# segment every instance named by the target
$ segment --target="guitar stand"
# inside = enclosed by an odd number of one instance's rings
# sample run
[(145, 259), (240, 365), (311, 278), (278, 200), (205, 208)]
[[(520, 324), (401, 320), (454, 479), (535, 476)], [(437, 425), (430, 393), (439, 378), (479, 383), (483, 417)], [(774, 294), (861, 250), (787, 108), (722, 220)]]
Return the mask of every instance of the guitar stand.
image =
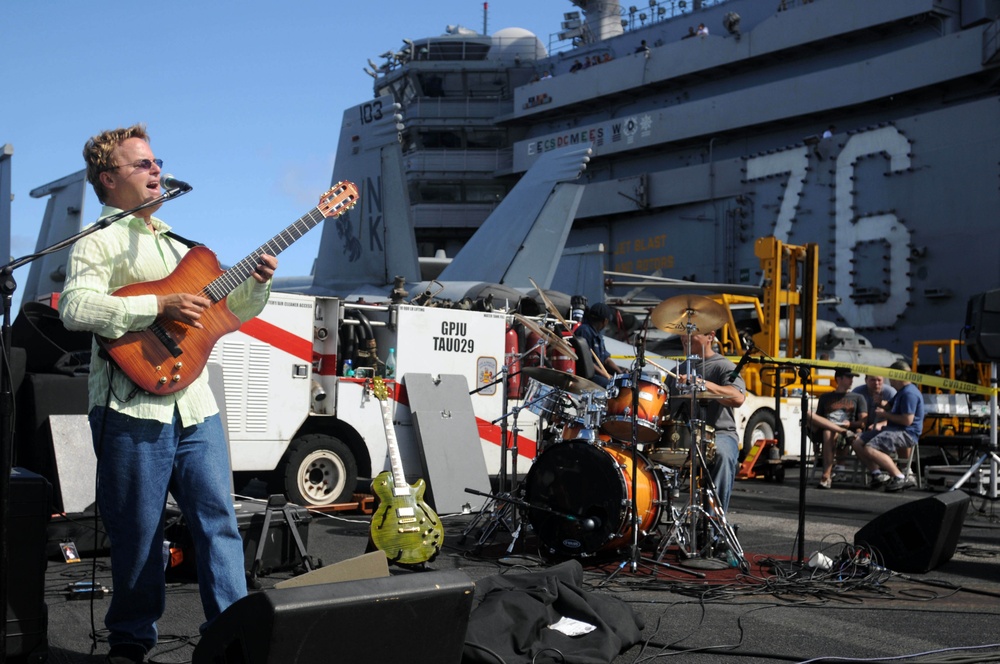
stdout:
[(287, 528), (296, 545), (298, 553), (306, 572), (313, 570), (313, 563), (300, 536), (292, 514), (292, 508), (282, 494), (274, 494), (269, 497), (265, 510), (256, 548), (254, 560), (247, 574), (248, 585), (253, 589), (259, 589), (261, 585), (258, 578), (266, 573), (262, 571), (262, 557), (268, 538), (271, 521), (276, 511), (280, 511), (284, 517)]

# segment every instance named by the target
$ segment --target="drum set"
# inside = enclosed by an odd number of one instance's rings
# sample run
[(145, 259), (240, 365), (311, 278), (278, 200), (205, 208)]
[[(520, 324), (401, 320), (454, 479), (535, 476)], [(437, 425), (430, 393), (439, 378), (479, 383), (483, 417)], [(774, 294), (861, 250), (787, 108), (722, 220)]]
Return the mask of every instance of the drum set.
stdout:
[[(524, 519), (531, 526), (546, 554), (574, 557), (626, 555), (621, 567), (639, 564), (642, 549), (656, 551), (649, 562), (673, 568), (663, 560), (673, 546), (685, 568), (746, 567), (741, 547), (720, 506), (710, 470), (715, 451), (713, 426), (699, 418), (703, 406), (714, 396), (705, 391), (700, 356), (689, 355), (672, 371), (644, 358), (646, 324), (662, 330), (690, 336), (718, 329), (727, 319), (725, 308), (713, 300), (689, 294), (665, 300), (650, 311), (636, 344), (636, 360), (630, 372), (609, 377), (607, 388), (587, 378), (544, 366), (524, 367), (520, 373), (529, 383), (521, 404), (503, 415), (513, 417), (516, 442), (518, 412), (526, 408), (538, 417), (541, 434), (532, 465), (519, 486), (515, 467), (511, 492), (503, 492), (505, 478), (501, 478), (501, 491), (467, 528), (466, 535), (477, 527), (480, 516), (491, 520), (481, 531), (480, 546), (502, 525), (518, 539)], [(538, 335), (548, 343), (558, 343), (543, 332)]]

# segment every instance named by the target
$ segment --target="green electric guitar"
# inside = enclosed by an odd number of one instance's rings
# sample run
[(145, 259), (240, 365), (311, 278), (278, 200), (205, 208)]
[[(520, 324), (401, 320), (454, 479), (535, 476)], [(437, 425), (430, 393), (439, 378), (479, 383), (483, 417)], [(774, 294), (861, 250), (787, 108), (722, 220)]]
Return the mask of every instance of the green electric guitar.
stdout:
[(443, 544), (444, 530), (439, 517), (423, 500), (426, 484), (421, 478), (412, 486), (406, 483), (391, 416), (387, 387), (382, 378), (375, 377), (373, 381), (372, 392), (380, 404), (386, 436), (391, 470), (382, 472), (372, 481), (372, 490), (379, 500), (379, 506), (372, 518), (371, 525), (371, 538), (375, 546), (384, 552), (390, 562), (408, 565), (424, 563), (436, 556)]

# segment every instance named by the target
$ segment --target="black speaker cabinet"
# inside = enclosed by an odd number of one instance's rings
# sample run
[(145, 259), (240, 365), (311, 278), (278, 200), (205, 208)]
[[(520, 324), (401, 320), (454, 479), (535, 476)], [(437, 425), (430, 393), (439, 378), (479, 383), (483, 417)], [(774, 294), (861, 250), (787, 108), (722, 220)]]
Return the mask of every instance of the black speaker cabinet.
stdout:
[(966, 320), (966, 344), (971, 358), (978, 362), (993, 362), (1000, 361), (1000, 288), (975, 295), (968, 301)]
[(207, 630), (193, 653), (192, 664), (313, 664), (333, 659), (339, 662), (404, 661), (408, 664), (460, 664), (474, 590), (471, 578), (458, 571), (408, 573), (400, 576), (268, 590), (252, 594), (230, 606)]
[(954, 554), (970, 501), (969, 496), (962, 491), (952, 491), (901, 505), (875, 518), (857, 532), (854, 539), (855, 545), (866, 545), (878, 551), (882, 556), (885, 567), (898, 572), (925, 573), (950, 560)]
[(21, 468), (13, 468), (10, 479), (9, 539), (8, 546), (7, 591), (6, 658), (0, 656), (0, 661), (19, 662), (44, 662), (47, 654), (47, 607), (44, 600), (46, 561), (45, 553), (47, 537), (46, 528), (49, 518), (49, 484), (43, 477)]

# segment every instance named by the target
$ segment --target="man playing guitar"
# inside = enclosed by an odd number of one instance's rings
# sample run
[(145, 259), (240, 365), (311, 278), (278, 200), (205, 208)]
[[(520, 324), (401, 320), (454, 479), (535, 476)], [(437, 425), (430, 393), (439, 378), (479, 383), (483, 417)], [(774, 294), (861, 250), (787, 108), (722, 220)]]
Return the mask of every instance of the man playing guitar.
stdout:
[[(110, 541), (114, 592), (105, 618), (111, 649), (106, 661), (115, 664), (141, 662), (157, 641), (156, 623), (164, 609), (163, 517), (168, 488), (177, 500), (191, 529), (206, 625), (246, 592), (242, 544), (229, 491), (230, 471), (222, 423), (204, 368), (196, 365), (189, 385), (169, 393), (151, 393), (128, 378), (94, 342), (89, 379), (89, 417), (98, 464), (97, 506)], [(265, 306), (277, 260), (269, 254), (261, 255), (249, 278), (224, 298), (216, 301), (196, 292), (153, 292), (128, 296), (114, 295), (112, 291), (141, 282), (164, 279), (173, 272), (190, 248), (166, 234), (171, 228), (153, 215), (159, 204), (135, 211), (75, 244), (68, 261), (66, 285), (59, 302), (59, 312), (67, 329), (89, 331), (109, 341), (157, 325), (169, 324), (180, 330), (197, 331), (209, 323), (211, 309), (227, 309), (243, 322), (257, 315)], [(160, 197), (160, 160), (155, 158), (143, 124), (103, 132), (88, 140), (83, 150), (88, 179), (104, 207), (101, 217), (136, 208)], [(178, 355), (177, 367), (186, 362), (186, 355)]]

